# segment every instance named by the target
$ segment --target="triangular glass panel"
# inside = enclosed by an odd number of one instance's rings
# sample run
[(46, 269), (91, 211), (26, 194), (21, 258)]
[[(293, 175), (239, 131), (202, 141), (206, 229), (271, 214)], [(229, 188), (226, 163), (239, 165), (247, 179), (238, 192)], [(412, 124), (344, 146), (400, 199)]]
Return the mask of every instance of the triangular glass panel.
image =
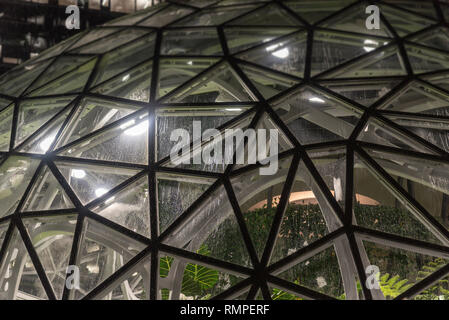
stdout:
[(444, 53), (430, 49), (418, 46), (406, 45), (406, 49), (409, 60), (415, 74), (416, 73), (424, 73), (444, 69), (449, 69), (449, 53)]
[(126, 28), (124, 31), (118, 32), (99, 41), (94, 42), (71, 51), (71, 52), (75, 53), (86, 54), (100, 54), (105, 53), (126, 43), (130, 44), (138, 38), (143, 36), (148, 33), (148, 30), (132, 28)]
[(80, 272), (80, 288), (71, 290), (72, 298), (77, 300), (82, 298), (144, 249), (145, 245), (118, 232), (105, 226), (94, 220), (86, 218), (83, 224), (83, 228), (81, 234), (81, 238), (77, 264)]
[[(449, 116), (449, 97), (440, 91), (424, 84), (415, 82), (411, 84), (391, 101), (380, 109), (402, 112), (433, 115), (438, 116)], [(433, 82), (437, 85), (442, 81), (441, 83), (446, 83), (445, 78), (436, 77)]]
[(42, 61), (49, 58), (59, 55), (65, 51), (71, 46), (82, 36), (83, 36), (83, 33), (81, 32), (64, 40), (49, 48), (39, 53), (38, 56), (32, 58), (28, 61)]
[(341, 0), (337, 1), (319, 0), (306, 0), (304, 1), (290, 0), (288, 1), (284, 1), (284, 4), (304, 19), (313, 24), (327, 17), (354, 2), (354, 0)]
[[(278, 234), (271, 259), (271, 263), (276, 262), (323, 237), (330, 232), (342, 226), (340, 220), (329, 204), (329, 202), (325, 195), (319, 187), (315, 179), (310, 173), (302, 161), (301, 161), (295, 177), (295, 180), (290, 193), (287, 207), (281, 223), (281, 228)], [(341, 189), (338, 193), (343, 193)]]
[[(250, 108), (244, 105), (212, 106), (192, 107), (179, 107), (160, 108), (156, 110), (157, 150), (157, 161), (169, 156), (171, 151), (178, 142), (170, 140), (171, 132), (179, 128), (181, 128), (187, 131), (192, 140), (187, 139), (185, 146), (189, 144), (195, 140), (199, 139), (204, 130), (211, 128), (218, 128), (227, 122), (233, 119)], [(199, 136), (196, 138), (196, 130), (194, 135), (193, 129), (195, 120), (198, 125), (200, 121), (203, 128), (198, 131)]]
[(9, 226), (9, 222), (8, 221), (1, 224), (0, 225), (0, 248), (1, 248), (5, 239), (7, 230), (8, 230)]
[(429, 118), (421, 118), (418, 116), (411, 116), (391, 115), (385, 114), (384, 116), (390, 120), (403, 127), (424, 139), (428, 142), (448, 152), (449, 152), (449, 145), (448, 141), (449, 133), (449, 120), (442, 120), (437, 118), (433, 119)]
[(346, 10), (339, 14), (331, 18), (320, 24), (320, 28), (321, 27), (343, 31), (362, 33), (374, 36), (392, 37), (391, 33), (382, 23), (380, 20), (380, 29), (369, 29), (366, 27), (367, 15), (366, 11), (367, 5), (365, 4), (361, 4), (352, 7), (348, 10)]
[(131, 230), (149, 238), (150, 236), (150, 224), (149, 201), (149, 197), (148, 176), (144, 176), (110, 197), (100, 204), (91, 209), (94, 212), (102, 216)]
[(360, 36), (348, 35), (341, 33), (326, 31), (327, 32), (321, 31), (314, 34), (313, 52), (312, 54), (314, 63), (312, 63), (311, 70), (312, 75), (315, 75), (319, 73), (332, 68), (345, 62), (374, 50), (384, 45), (389, 44), (387, 40), (372, 37)]
[(74, 205), (62, 187), (47, 166), (45, 166), (38, 176), (33, 186), (30, 190), (28, 197), (21, 211), (27, 212), (28, 211), (40, 211), (75, 208)]
[(216, 7), (217, 8), (206, 9), (202, 10), (187, 17), (178, 22), (175, 23), (176, 26), (216, 26), (220, 25), (245, 13), (257, 7), (253, 5), (244, 5), (242, 6)]
[(416, 151), (426, 153), (435, 153), (429, 149), (421, 144), (417, 141), (403, 133), (392, 127), (382, 121), (373, 118), (368, 121), (364, 128), (360, 133), (357, 140), (370, 143), (402, 149), (407, 150)]
[(51, 98), (37, 99), (23, 100), (19, 105), (19, 109), (17, 131), (15, 143), (16, 147), (22, 143), (66, 107), (73, 99), (73, 97), (61, 97), (59, 98)]
[(442, 27), (437, 28), (423, 34), (421, 33), (409, 39), (413, 42), (416, 44), (419, 44), (438, 49), (442, 50), (449, 51), (449, 29)]
[(344, 210), (345, 204), (346, 176), (346, 149), (342, 147), (333, 147), (335, 148), (319, 149), (315, 149), (308, 151), (308, 155), (312, 161), (316, 169), (336, 200), (342, 207)]
[(90, 56), (75, 56), (69, 55), (71, 56), (64, 56), (58, 57), (54, 63), (42, 74), (39, 77), (27, 90), (27, 93), (48, 83), (68, 72), (72, 71), (79, 67), (88, 61), (93, 58)]
[(86, 63), (78, 67), (73, 71), (69, 72), (45, 85), (27, 94), (27, 96), (36, 96), (51, 95), (71, 93), (77, 93), (82, 92), (87, 81), (96, 63), (96, 58), (90, 60)]
[(296, 31), (298, 30), (295, 28), (272, 28), (268, 30), (262, 27), (229, 27), (224, 27), (224, 31), (227, 42), (228, 47), (230, 52), (233, 53), (239, 52), (272, 40)]
[(404, 9), (412, 11), (418, 14), (424, 15), (431, 18), (437, 19), (437, 15), (436, 13), (434, 4), (431, 2), (422, 1), (404, 0), (387, 0), (386, 3), (394, 5)]
[(407, 189), (409, 194), (438, 221), (447, 228), (449, 229), (448, 208), (448, 202), (449, 186), (447, 182), (449, 179), (448, 175), (449, 167), (446, 163), (421, 159), (407, 155), (396, 154), (372, 150), (367, 150), (369, 155), (389, 174), (397, 180), (401, 177), (408, 182)]
[(238, 55), (238, 58), (264, 66), (282, 72), (296, 76), (302, 77), (303, 75), (305, 65), (306, 45), (307, 35), (303, 32), (299, 32), (294, 35), (281, 39), (283, 40), (276, 41), (276, 40), (265, 45), (245, 52)]
[(208, 71), (200, 77), (171, 93), (169, 99), (165, 98), (168, 102), (199, 103), (228, 102), (247, 102), (256, 100), (252, 95), (232, 67), (226, 63), (223, 63)]
[(124, 47), (118, 49), (106, 54), (102, 59), (98, 67), (98, 71), (95, 75), (94, 79), (92, 83), (96, 85), (105, 81), (119, 74), (121, 74), (127, 70), (151, 58), (154, 54), (155, 34), (150, 34), (150, 35), (138, 40), (136, 40)]
[[(414, 300), (449, 300), (449, 291), (448, 289), (449, 277), (447, 276), (430, 285), (431, 286), (420, 292), (414, 297)], [(417, 280), (421, 280), (430, 275), (447, 264), (446, 260), (442, 258), (435, 258), (434, 260), (429, 262), (419, 271), (418, 275)]]
[(141, 164), (148, 164), (148, 135), (149, 125), (148, 114), (145, 113), (134, 116), (127, 121), (117, 125), (107, 130), (82, 140), (58, 153), (60, 155), (78, 158), (98, 160), (114, 161)]
[[(264, 113), (260, 119), (257, 124), (256, 129), (261, 129), (265, 130), (266, 134), (266, 150), (261, 149), (261, 145), (257, 145), (258, 152), (262, 152), (258, 156), (258, 161), (261, 162), (278, 156), (278, 152), (279, 153), (290, 150), (294, 147), (293, 143), (287, 136), (279, 127), (273, 119), (273, 118), (266, 113)], [(245, 152), (246, 157), (248, 152), (254, 152), (254, 147), (252, 147), (248, 142)], [(258, 135), (257, 138), (258, 139), (257, 143), (262, 143), (264, 136)], [(276, 133), (276, 138), (271, 136), (270, 130), (274, 130)], [(253, 159), (255, 152), (252, 155)]]
[(149, 6), (149, 7), (142, 10), (140, 10), (133, 14), (129, 14), (107, 22), (103, 25), (108, 26), (130, 26), (134, 25), (139, 22), (154, 14), (156, 12), (168, 5), (168, 3), (159, 3), (159, 5), (157, 6)]
[(61, 135), (57, 145), (57, 148), (61, 147), (71, 142), (79, 139), (100, 129), (105, 126), (118, 120), (136, 111), (141, 107), (130, 104), (121, 103), (111, 100), (89, 97), (82, 100), (74, 115)]
[(399, 36), (403, 37), (407, 35), (418, 31), (424, 29), (432, 24), (434, 24), (437, 22), (431, 20), (400, 9), (398, 9), (382, 4), (380, 8), (381, 12), (395, 30)]
[(218, 37), (217, 30), (208, 28), (206, 29), (195, 28), (193, 29), (176, 29), (165, 31), (163, 34), (163, 38), (161, 48), (161, 54), (166, 55), (202, 55), (206, 56), (211, 55), (222, 55), (222, 48)]
[(6, 108), (1, 111), (0, 112), (0, 151), (3, 151), (7, 152), (9, 150), (11, 134), (12, 126), (12, 122), (14, 110), (14, 105), (12, 105), (8, 108)]
[(321, 83), (321, 85), (341, 95), (366, 107), (370, 106), (389, 92), (397, 85), (400, 83), (400, 80), (392, 80), (388, 81), (382, 80), (356, 80), (340, 81), (336, 80), (338, 81), (326, 82)]
[(94, 165), (69, 162), (58, 162), (55, 163), (66, 180), (83, 204), (90, 202), (95, 199), (103, 196), (112, 189), (138, 173), (140, 171), (133, 169), (119, 168), (100, 165)]
[(3, 74), (0, 80), (0, 93), (18, 97), (28, 86), (32, 84), (33, 81), (39, 77), (39, 76), (51, 62), (51, 60), (44, 60), (46, 61), (32, 63), (31, 61), (20, 65)]
[(22, 238), (18, 230), (15, 227), (0, 267), (1, 270), (6, 270), (2, 280), (4, 281), (2, 286), (0, 289), (0, 295), (3, 300), (48, 300), (47, 295), (38, 275), (34, 265), (23, 242)]
[(214, 179), (196, 177), (177, 174), (159, 173), (157, 175), (158, 197), (158, 203), (159, 225), (161, 233), (198, 199), (213, 183)]
[[(387, 233), (438, 244), (442, 244), (423, 223), (409, 210), (402, 203), (382, 181), (374, 176), (370, 169), (356, 155), (354, 163), (354, 186), (355, 202), (353, 210), (355, 220), (357, 225)], [(408, 180), (404, 178), (397, 178), (397, 182), (407, 189)]]
[(41, 263), (50, 282), (57, 299), (61, 299), (66, 283), (67, 269), (71, 252), (77, 218), (77, 214), (71, 215), (57, 215), (48, 217), (23, 218), (23, 222)]
[(50, 123), (39, 133), (37, 135), (31, 136), (20, 145), (18, 146), (18, 150), (21, 152), (44, 154), (54, 149), (54, 144), (62, 125), (63, 125), (70, 113), (72, 108), (68, 108), (70, 109), (60, 115)]
[(343, 281), (341, 276), (339, 264), (334, 247), (335, 246), (331, 246), (326, 249), (306, 260), (299, 263), (293, 267), (277, 276), (288, 281), (308, 288), (335, 298), (339, 298), (344, 295)]
[[(225, 127), (221, 125), (220, 130), (205, 130), (203, 133), (199, 124), (193, 133), (192, 139), (190, 139), (190, 134), (186, 134), (186, 131), (178, 132), (177, 138), (182, 140), (174, 147), (170, 151), (170, 160), (164, 161), (163, 166), (180, 168), (210, 172), (218, 172), (223, 173), (229, 164), (233, 163), (233, 156), (237, 149), (237, 144), (242, 141), (246, 135), (251, 135), (251, 132), (246, 131), (254, 116), (254, 113), (253, 113)], [(242, 157), (237, 160), (237, 164), (242, 164), (247, 163), (247, 157)], [(256, 160), (254, 152), (252, 159)], [(190, 128), (189, 123), (186, 128)], [(241, 109), (239, 108), (230, 108), (232, 109)], [(242, 110), (236, 110), (237, 113)]]
[(276, 165), (276, 172), (274, 176), (265, 174), (260, 168), (255, 169), (231, 178), (231, 182), (237, 200), (244, 217), (248, 231), (257, 254), (261, 259), (265, 248), (279, 201), (281, 196), (291, 163), (293, 158), (289, 157), (279, 161)]
[(126, 300), (149, 300), (150, 284), (150, 276), (151, 264), (150, 255), (137, 264), (137, 266), (131, 269), (127, 278), (119, 283), (117, 286), (105, 294), (101, 295), (101, 297), (95, 297), (94, 300), (109, 300), (113, 301)]
[(134, 68), (125, 74), (121, 74), (91, 89), (91, 91), (99, 94), (128, 99), (132, 100), (148, 102), (150, 98), (150, 91), (152, 70), (153, 64), (151, 60)]
[(199, 74), (200, 73), (211, 66), (218, 61), (217, 59), (205, 58), (195, 58), (189, 59), (177, 58), (175, 59), (160, 59), (159, 65), (158, 98), (165, 96), (168, 93), (177, 88)]
[(138, 24), (140, 26), (155, 27), (159, 28), (165, 26), (174, 22), (192, 13), (193, 11), (192, 9), (185, 7), (175, 5), (171, 5), (166, 8), (157, 12), (157, 13), (151, 16)]
[(397, 48), (390, 48), (362, 59), (358, 59), (357, 61), (346, 66), (338, 69), (330, 73), (326, 73), (325, 78), (354, 78), (388, 76), (403, 76), (407, 74), (406, 70)]
[(249, 267), (252, 265), (238, 223), (224, 187), (219, 187), (216, 191), (211, 194), (210, 200), (204, 202), (196, 208), (195, 213), (182, 223), (182, 227), (175, 233), (165, 238), (164, 243), (190, 251), (224, 261)]
[(80, 38), (78, 40), (70, 49), (70, 50), (74, 50), (94, 41), (102, 40), (104, 38), (120, 30), (120, 28), (97, 28), (88, 31)]
[(8, 106), (12, 103), (12, 101), (7, 99), (4, 99), (0, 97), (0, 112), (2, 111)]
[(265, 26), (268, 20), (271, 24), (281, 26), (296, 26), (301, 24), (297, 19), (284, 9), (273, 3), (269, 5), (238, 18), (229, 23), (229, 25), (254, 26)]
[(361, 111), (351, 105), (338, 100), (331, 96), (317, 90), (305, 88), (275, 103), (273, 107), (276, 112), (299, 141), (301, 144), (309, 144), (339, 140), (347, 139), (352, 133), (361, 116)]
[(19, 156), (11, 156), (0, 165), (0, 217), (12, 214), (16, 209), (36, 170), (39, 165), (40, 161), (36, 159)]
[[(392, 300), (405, 291), (413, 285), (423, 280), (423, 271), (425, 272), (427, 266), (436, 261), (438, 257), (391, 247), (367, 241), (363, 241), (364, 248), (368, 257), (370, 264), (379, 267), (379, 273), (377, 276), (379, 280), (380, 289), (387, 300)], [(449, 262), (444, 258), (444, 262), (437, 265), (439, 269)]]
[[(233, 286), (239, 283), (244, 278), (222, 272), (211, 267), (207, 267), (197, 264), (196, 262), (177, 259), (170, 256), (165, 256), (161, 253), (160, 263), (159, 294), (158, 300), (208, 300), (218, 295)], [(198, 251), (199, 254), (208, 255), (209, 251), (204, 245)]]
[(240, 69), (242, 70), (255, 86), (259, 92), (263, 95), (266, 100), (286, 90), (299, 83), (299, 81), (277, 73), (272, 72), (250, 65), (239, 64)]

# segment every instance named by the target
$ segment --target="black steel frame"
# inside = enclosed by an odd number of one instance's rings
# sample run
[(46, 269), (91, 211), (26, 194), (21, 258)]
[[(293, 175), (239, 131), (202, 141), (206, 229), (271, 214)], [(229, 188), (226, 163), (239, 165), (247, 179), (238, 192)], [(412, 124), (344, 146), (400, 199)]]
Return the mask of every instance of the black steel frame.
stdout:
[[(448, 97), (449, 91), (429, 83), (424, 78), (437, 72), (415, 75), (404, 46), (411, 38), (439, 27), (449, 28), (449, 21), (445, 20), (440, 3), (436, 0), (432, 1), (439, 19), (431, 26), (402, 38), (398, 35), (385, 17), (381, 17), (383, 23), (393, 35), (388, 45), (351, 60), (315, 76), (311, 77), (312, 51), (314, 32), (332, 30), (318, 26), (321, 22), (337, 16), (345, 11), (367, 2), (359, 0), (314, 24), (309, 23), (280, 0), (275, 0), (264, 3), (254, 1), (255, 8), (236, 17), (232, 21), (272, 4), (279, 6), (298, 20), (298, 32), (307, 32), (304, 78), (298, 78), (257, 64), (258, 68), (298, 81), (298, 84), (271, 98), (266, 100), (238, 65), (255, 65), (239, 59), (229, 52), (223, 24), (215, 26), (223, 51), (217, 62), (180, 87), (194, 81), (222, 62), (228, 63), (257, 101), (229, 103), (224, 105), (251, 106), (251, 109), (219, 127), (223, 129), (250, 115), (254, 115), (249, 127), (255, 127), (263, 114), (268, 114), (280, 129), (291, 141), (293, 148), (280, 154), (280, 158), (292, 157), (291, 167), (288, 172), (263, 256), (259, 259), (253, 245), (230, 179), (261, 166), (257, 164), (234, 170), (234, 165), (229, 165), (223, 173), (207, 172), (164, 166), (169, 157), (156, 161), (155, 129), (156, 109), (168, 106), (186, 107), (201, 106), (201, 104), (163, 102), (177, 90), (160, 99), (156, 99), (160, 58), (167, 57), (159, 54), (164, 30), (182, 28), (172, 25), (185, 17), (175, 21), (163, 28), (138, 27), (155, 31), (155, 55), (141, 64), (152, 61), (153, 67), (151, 77), (150, 102), (137, 102), (90, 92), (90, 85), (99, 68), (101, 58), (109, 52), (98, 55), (94, 68), (84, 88), (68, 106), (57, 114), (19, 146), (14, 147), (20, 103), (25, 99), (37, 99), (41, 97), (11, 96), (0, 94), (2, 98), (9, 99), (14, 105), (13, 125), (9, 152), (0, 152), (0, 166), (8, 157), (19, 155), (42, 160), (13, 215), (0, 218), (0, 224), (10, 223), (0, 250), (0, 260), (2, 264), (14, 231), (18, 230), (49, 299), (56, 299), (54, 292), (23, 223), (22, 218), (74, 214), (78, 216), (69, 264), (76, 264), (80, 245), (80, 237), (85, 219), (93, 219), (112, 229), (146, 245), (145, 249), (97, 287), (87, 294), (86, 299), (98, 298), (105, 294), (126, 278), (137, 264), (145, 259), (151, 259), (150, 299), (154, 300), (158, 297), (159, 255), (166, 254), (241, 276), (246, 279), (215, 297), (215, 299), (233, 299), (248, 291), (247, 299), (254, 299), (260, 291), (264, 299), (271, 299), (269, 285), (308, 299), (329, 299), (333, 298), (300, 285), (295, 284), (275, 276), (304, 259), (330, 246), (338, 239), (347, 238), (359, 280), (365, 284), (366, 276), (360, 253), (359, 238), (365, 236), (436, 252), (449, 256), (449, 247), (364, 228), (353, 224), (353, 171), (355, 154), (374, 173), (416, 209), (449, 242), (449, 231), (434, 218), (365, 151), (370, 149), (391, 152), (449, 164), (449, 153), (387, 119), (385, 115), (404, 115), (418, 118), (449, 121), (449, 117), (420, 115), (378, 110), (414, 82), (419, 82)], [(142, 109), (100, 129), (91, 135), (104, 131), (141, 113), (149, 113), (149, 137), (148, 165), (81, 159), (57, 155), (58, 151), (75, 144), (86, 137), (72, 142), (67, 146), (41, 155), (17, 151), (20, 147), (40, 134), (50, 122), (65, 112), (72, 110), (57, 134), (52, 150), (64, 128), (71, 120), (78, 106), (85, 97), (97, 97), (142, 107)], [(254, 268), (244, 267), (166, 245), (163, 241), (178, 229), (218, 188), (224, 188), (232, 207)], [(348, 140), (319, 143), (302, 146), (270, 105), (286, 95), (306, 86), (314, 88), (359, 110), (363, 115)], [(273, 264), (270, 260), (296, 174), (300, 163), (307, 169), (341, 223), (341, 227), (309, 245)], [(405, 76), (376, 77), (380, 80), (401, 80), (399, 84), (369, 107), (363, 106), (323, 86), (325, 82), (333, 81), (321, 77), (361, 59), (374, 55), (389, 46), (398, 46), (401, 58), (407, 71)], [(147, 238), (94, 213), (90, 209), (143, 176), (148, 176), (150, 195), (150, 213), (151, 239)], [(201, 196), (163, 232), (159, 233), (156, 172), (169, 172), (216, 179), (215, 183)], [(62, 161), (137, 169), (140, 173), (117, 186), (101, 197), (86, 205), (82, 204), (55, 164), (55, 161)], [(34, 183), (45, 166), (49, 168), (75, 206), (75, 210), (62, 210), (22, 213), (21, 209), (29, 194)], [(309, 151), (331, 147), (341, 147), (346, 149), (346, 186), (345, 211), (336, 201), (308, 155)], [(357, 138), (369, 119), (376, 119), (411, 139), (430, 153), (423, 153), (358, 141)], [(411, 298), (449, 274), (449, 266), (446, 266), (401, 294), (397, 299)], [(170, 6), (176, 5), (192, 9), (188, 17), (213, 7), (215, 2), (203, 8), (167, 0)], [(372, 291), (362, 285), (365, 299), (373, 299)], [(435, 19), (400, 7), (404, 11), (424, 18)], [(71, 298), (70, 291), (65, 287), (63, 299)], [(73, 55), (68, 46), (60, 56)], [(55, 63), (55, 59), (41, 73), (40, 77)], [(384, 5), (397, 8), (394, 4), (375, 1)], [(71, 96), (75, 94), (61, 94), (53, 97)], [(291, 36), (291, 33), (270, 42)], [(360, 78), (347, 78), (342, 80), (360, 80)], [(352, 34), (365, 36), (356, 32), (344, 32)], [(170, 58), (183, 58), (183, 56), (170, 56)], [(449, 52), (428, 48), (445, 53)]]

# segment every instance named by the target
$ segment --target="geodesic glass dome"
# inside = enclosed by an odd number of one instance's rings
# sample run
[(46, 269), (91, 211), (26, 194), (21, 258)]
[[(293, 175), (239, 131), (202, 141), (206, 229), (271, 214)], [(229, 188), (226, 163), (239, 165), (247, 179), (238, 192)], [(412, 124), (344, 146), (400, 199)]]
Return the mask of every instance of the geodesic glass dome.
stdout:
[[(448, 299), (449, 249), (449, 7), (444, 1), (380, 1), (380, 29), (368, 30), (365, 25), (367, 2), (350, 0), (258, 1), (247, 0), (170, 1), (76, 35), (0, 77), (0, 299), (210, 299)], [(192, 135), (194, 121), (201, 121), (202, 129), (217, 128), (221, 133), (199, 147), (221, 142), (226, 128), (276, 129), (279, 133), (278, 145), (265, 156), (279, 158), (276, 175), (260, 175), (263, 163), (247, 164), (206, 163), (174, 165), (169, 155), (176, 142), (169, 139), (174, 129), (185, 128)], [(197, 144), (188, 144), (191, 158), (201, 152)], [(248, 153), (251, 146), (243, 141), (243, 149)]]

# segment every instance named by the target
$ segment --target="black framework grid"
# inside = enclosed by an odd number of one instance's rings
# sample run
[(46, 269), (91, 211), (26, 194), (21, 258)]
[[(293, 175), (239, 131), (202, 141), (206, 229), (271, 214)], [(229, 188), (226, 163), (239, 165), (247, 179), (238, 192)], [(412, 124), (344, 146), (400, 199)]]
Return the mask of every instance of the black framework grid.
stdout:
[[(144, 260), (151, 259), (149, 299), (158, 299), (159, 257), (163, 254), (183, 259), (226, 272), (243, 276), (245, 280), (219, 294), (215, 299), (233, 299), (247, 292), (246, 299), (253, 299), (261, 292), (264, 299), (271, 299), (269, 287), (275, 287), (307, 299), (334, 299), (331, 297), (275, 276), (279, 272), (321, 251), (339, 239), (348, 245), (349, 253), (348, 257), (354, 265), (361, 283), (365, 283), (366, 275), (361, 253), (364, 249), (358, 239), (369, 238), (394, 244), (400, 247), (412, 247), (416, 250), (436, 252), (444, 256), (449, 255), (449, 246), (440, 245), (369, 229), (353, 223), (354, 186), (352, 182), (355, 157), (359, 158), (373, 172), (384, 181), (424, 218), (448, 245), (449, 231), (430, 214), (377, 163), (366, 150), (376, 150), (449, 164), (449, 153), (387, 119), (389, 115), (413, 116), (417, 119), (449, 121), (449, 116), (435, 116), (378, 110), (413, 83), (417, 82), (449, 97), (449, 91), (425, 80), (427, 76), (449, 71), (445, 69), (415, 75), (405, 47), (409, 40), (440, 27), (449, 28), (449, 22), (445, 21), (442, 8), (445, 4), (435, 1), (429, 1), (434, 7), (436, 17), (429, 17), (424, 14), (399, 7), (389, 1), (375, 3), (397, 8), (408, 14), (434, 21), (431, 25), (401, 37), (385, 17), (381, 14), (381, 23), (391, 34), (388, 45), (372, 50), (312, 77), (312, 51), (314, 32), (330, 30), (319, 25), (361, 5), (369, 5), (363, 1), (352, 2), (312, 24), (282, 1), (248, 2), (253, 8), (231, 19), (236, 20), (266, 6), (275, 5), (285, 11), (299, 23), (296, 32), (307, 32), (304, 73), (302, 77), (287, 75), (266, 66), (256, 65), (259, 69), (292, 79), (297, 83), (286, 90), (269, 98), (264, 96), (242, 70), (240, 66), (255, 66), (230, 53), (224, 29), (228, 21), (215, 26), (223, 53), (216, 57), (218, 62), (196, 75), (186, 86), (223, 62), (228, 63), (257, 102), (245, 102), (252, 108), (219, 128), (226, 128), (251, 113), (255, 114), (249, 126), (255, 128), (263, 114), (267, 113), (292, 143), (292, 148), (280, 154), (280, 159), (292, 157), (291, 163), (267, 242), (261, 259), (256, 253), (244, 221), (241, 210), (230, 180), (256, 168), (259, 164), (236, 169), (231, 164), (221, 173), (209, 172), (164, 166), (168, 159), (156, 160), (156, 109), (175, 105), (157, 97), (159, 65), (161, 59), (171, 57), (160, 54), (164, 30), (181, 28), (175, 23), (221, 3), (211, 1), (201, 8), (196, 1), (179, 3), (169, 0), (166, 6), (175, 5), (189, 9), (190, 13), (160, 28), (139, 26), (138, 28), (153, 31), (155, 38), (155, 55), (151, 58), (152, 64), (151, 83), (148, 102), (135, 101), (91, 92), (91, 84), (101, 65), (101, 58), (109, 52), (99, 54), (85, 86), (68, 107), (62, 110), (56, 117), (72, 109), (55, 137), (56, 142), (80, 104), (85, 97), (106, 99), (110, 101), (142, 107), (136, 114), (149, 112), (148, 165), (73, 158), (50, 151), (44, 154), (37, 154), (18, 151), (23, 144), (15, 146), (15, 141), (20, 102), (25, 98), (25, 92), (16, 97), (1, 93), (0, 97), (14, 104), (10, 151), (0, 153), (0, 166), (11, 156), (23, 156), (41, 161), (18, 204), (14, 213), (0, 219), (0, 224), (10, 223), (0, 250), (0, 261), (3, 261), (14, 232), (18, 230), (49, 299), (56, 299), (55, 293), (23, 222), (23, 218), (34, 217), (48, 217), (76, 212), (77, 220), (69, 264), (76, 264), (78, 256), (84, 221), (89, 218), (143, 244), (147, 247), (86, 295), (83, 299), (92, 299), (102, 297), (113, 289), (121, 282)], [(164, 244), (164, 240), (173, 234), (220, 188), (225, 191), (231, 204), (252, 263), (253, 268), (244, 267)], [(302, 145), (273, 108), (273, 102), (306, 87), (315, 89), (352, 106), (361, 112), (361, 117), (348, 139)], [(320, 239), (273, 264), (270, 260), (297, 171), (301, 164), (305, 167), (340, 221), (341, 226)], [(327, 88), (322, 84), (333, 79), (321, 80), (325, 75), (351, 66), (366, 57), (373, 57), (381, 51), (396, 45), (406, 73), (400, 76), (375, 76), (378, 81), (397, 80), (398, 84), (374, 103), (367, 107)], [(146, 175), (148, 175), (151, 236), (147, 238), (99, 215), (90, 210), (95, 204), (99, 204)], [(159, 232), (157, 182), (157, 172), (180, 174), (217, 179), (214, 183), (163, 232)], [(81, 202), (54, 162), (61, 161), (140, 170), (140, 172), (87, 205)], [(34, 184), (46, 164), (74, 205), (75, 209), (23, 213), (21, 210)], [(338, 204), (309, 156), (309, 151), (335, 147), (346, 148), (346, 179), (344, 209)], [(424, 153), (356, 140), (370, 119), (376, 119), (404, 135), (421, 147), (432, 152)], [(411, 298), (449, 274), (449, 264), (404, 292), (397, 299)], [(373, 291), (362, 285), (364, 299), (374, 299)], [(44, 125), (24, 141), (31, 141), (46, 129)], [(202, 107), (199, 103), (177, 103), (177, 107)], [(68, 47), (59, 56), (76, 56)], [(220, 105), (241, 106), (244, 102), (227, 102)], [(340, 33), (356, 36), (367, 36), (355, 31)], [(123, 124), (132, 117), (126, 116), (113, 124)], [(64, 289), (63, 299), (70, 299), (70, 290)], [(74, 96), (73, 92), (45, 97)], [(53, 60), (40, 73), (41, 77), (52, 65)], [(358, 76), (344, 81), (361, 80)], [(110, 128), (105, 127), (94, 133), (99, 133)], [(275, 39), (263, 45), (274, 43), (280, 39)], [(176, 59), (191, 57), (177, 55)], [(38, 75), (35, 81), (26, 87), (30, 88), (38, 79)], [(99, 26), (105, 30), (112, 26)], [(449, 53), (431, 47), (441, 53)], [(157, 9), (150, 14), (158, 15)], [(149, 17), (145, 16), (134, 24)]]

